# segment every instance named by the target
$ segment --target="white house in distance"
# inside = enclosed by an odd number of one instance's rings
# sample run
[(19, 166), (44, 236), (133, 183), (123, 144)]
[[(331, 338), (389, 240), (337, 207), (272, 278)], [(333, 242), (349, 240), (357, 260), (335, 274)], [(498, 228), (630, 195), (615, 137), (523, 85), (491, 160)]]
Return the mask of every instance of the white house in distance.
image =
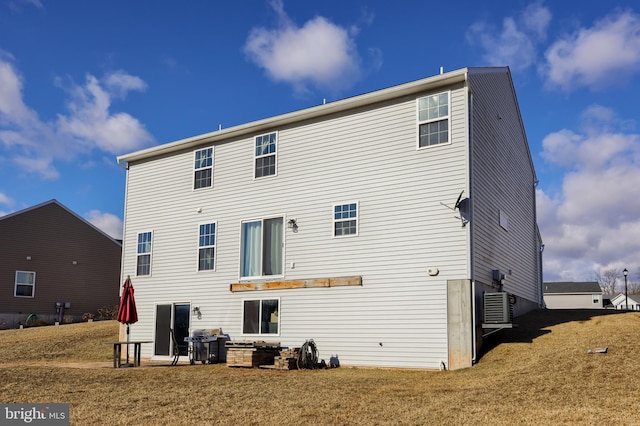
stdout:
[(598, 282), (546, 282), (544, 285), (544, 300), (547, 308), (552, 309), (598, 309), (603, 308), (603, 293)]
[(463, 368), (474, 364), (483, 339), (483, 294), (505, 290), (517, 301), (512, 308), (516, 316), (542, 305), (541, 243), (536, 222), (535, 189), (537, 181), (509, 69), (507, 67), (463, 69), (278, 116), (173, 142), (118, 157), (119, 164), (127, 170), (122, 276), (132, 275), (140, 321), (131, 328), (131, 339), (155, 341), (143, 349), (142, 356), (163, 359), (171, 354), (169, 329), (174, 328), (179, 339), (194, 330), (220, 328), (233, 340), (262, 340), (296, 348), (313, 338), (322, 360), (336, 359), (341, 365), (416, 368)]
[(624, 296), (626, 294), (622, 293), (612, 298), (611, 302), (614, 308), (618, 310), (640, 310), (640, 295), (637, 294)]

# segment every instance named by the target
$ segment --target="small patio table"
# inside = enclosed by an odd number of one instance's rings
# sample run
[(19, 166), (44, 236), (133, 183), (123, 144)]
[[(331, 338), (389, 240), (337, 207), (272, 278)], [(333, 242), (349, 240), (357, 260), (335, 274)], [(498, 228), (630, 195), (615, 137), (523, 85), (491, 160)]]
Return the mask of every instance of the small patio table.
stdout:
[[(139, 367), (140, 365), (141, 344), (146, 343), (153, 343), (153, 341), (118, 341), (113, 343), (113, 368), (128, 367)], [(133, 364), (123, 363), (121, 362), (122, 348), (123, 345), (133, 345), (134, 349)]]

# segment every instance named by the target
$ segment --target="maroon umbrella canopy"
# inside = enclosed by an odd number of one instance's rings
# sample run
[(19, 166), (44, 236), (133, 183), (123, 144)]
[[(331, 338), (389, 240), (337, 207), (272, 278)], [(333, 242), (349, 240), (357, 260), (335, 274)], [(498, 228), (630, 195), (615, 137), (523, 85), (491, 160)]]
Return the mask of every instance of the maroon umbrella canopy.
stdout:
[(123, 288), (116, 320), (121, 323), (129, 325), (137, 322), (138, 318), (134, 296), (134, 291), (129, 275), (123, 284)]

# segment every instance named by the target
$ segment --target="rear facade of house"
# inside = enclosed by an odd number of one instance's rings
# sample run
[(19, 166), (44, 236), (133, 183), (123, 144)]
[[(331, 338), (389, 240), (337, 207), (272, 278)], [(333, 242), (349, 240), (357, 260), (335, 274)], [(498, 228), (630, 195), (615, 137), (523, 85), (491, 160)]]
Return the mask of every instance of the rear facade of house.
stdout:
[(461, 368), (473, 365), (482, 342), (483, 293), (505, 290), (515, 296), (515, 316), (541, 306), (540, 242), (535, 217), (535, 175), (518, 106), (508, 68), (469, 68), (128, 154), (117, 159), (127, 170), (122, 277), (132, 276), (140, 322), (131, 327), (131, 338), (155, 341), (143, 350), (143, 356), (159, 359), (172, 355), (168, 329), (174, 329), (179, 339), (196, 330), (220, 328), (231, 340), (262, 340), (296, 348), (311, 338), (317, 345), (321, 359), (342, 365), (417, 368)]

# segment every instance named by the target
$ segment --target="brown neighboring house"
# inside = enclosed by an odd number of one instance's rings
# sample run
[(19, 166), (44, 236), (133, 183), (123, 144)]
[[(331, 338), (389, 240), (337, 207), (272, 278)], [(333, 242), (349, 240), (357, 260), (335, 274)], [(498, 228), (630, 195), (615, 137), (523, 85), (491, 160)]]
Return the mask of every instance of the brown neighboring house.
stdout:
[(36, 314), (39, 320), (51, 323), (81, 321), (84, 313), (96, 313), (98, 308), (117, 305), (119, 298), (119, 283), (122, 246), (120, 242), (112, 238), (55, 200), (50, 201), (0, 217), (0, 326), (14, 328), (25, 323), (30, 314)]

